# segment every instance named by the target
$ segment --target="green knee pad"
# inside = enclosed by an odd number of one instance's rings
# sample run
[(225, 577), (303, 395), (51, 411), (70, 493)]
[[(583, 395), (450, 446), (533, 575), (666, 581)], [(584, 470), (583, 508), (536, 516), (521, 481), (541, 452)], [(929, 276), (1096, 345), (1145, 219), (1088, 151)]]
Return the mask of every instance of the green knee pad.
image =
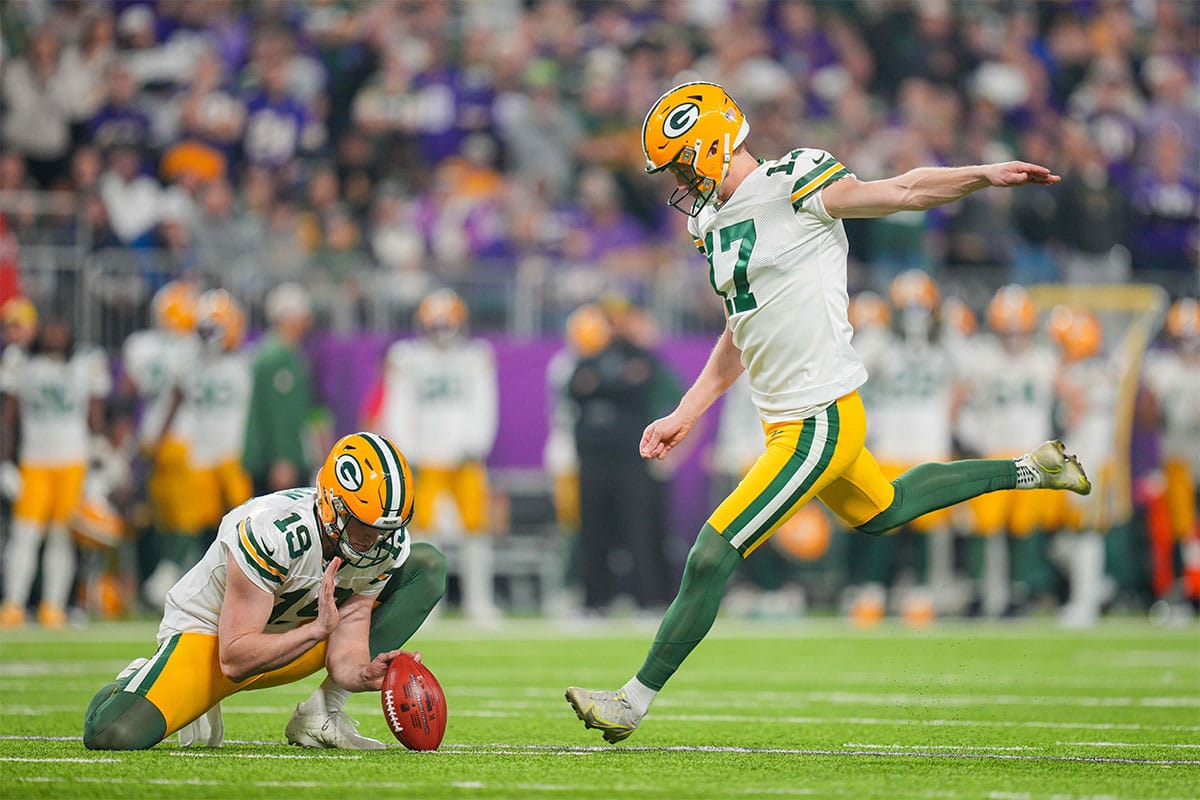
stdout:
[(119, 690), (120, 683), (114, 682), (102, 688), (93, 698), (89, 704), (84, 723), (83, 742), (88, 750), (140, 750), (152, 747), (162, 741), (166, 733), (166, 721), (159, 709), (143, 696)]

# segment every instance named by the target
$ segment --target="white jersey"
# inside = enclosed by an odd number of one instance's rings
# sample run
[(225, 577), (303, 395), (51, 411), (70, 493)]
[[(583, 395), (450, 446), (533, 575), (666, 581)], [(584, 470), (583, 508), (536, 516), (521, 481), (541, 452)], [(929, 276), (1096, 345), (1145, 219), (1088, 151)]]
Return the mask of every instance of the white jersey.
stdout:
[(1063, 440), (1069, 451), (1075, 453), (1084, 465), (1093, 465), (1097, 470), (1113, 458), (1116, 432), (1116, 410), (1120, 385), (1120, 367), (1114, 360), (1102, 357), (1064, 364), (1059, 382), (1066, 391), (1063, 398), (1069, 403), (1073, 401), (1083, 404), (1074, 410), (1065, 405), (1063, 411), (1067, 413), (1064, 428)]
[(1020, 352), (1012, 353), (1006, 350), (996, 338), (988, 336), (976, 338), (971, 349), (971, 360), (965, 367), (968, 371), (971, 413), (977, 414), (976, 443), (982, 454), (991, 457), (1017, 456), (1051, 437), (1055, 389), (1060, 360), (1051, 350), (1035, 344)]
[(1173, 351), (1154, 351), (1147, 355), (1142, 377), (1158, 401), (1163, 426), (1162, 447), (1164, 456), (1190, 465), (1194, 477), (1200, 478), (1200, 366), (1194, 361), (1189, 363)]
[(928, 461), (946, 461), (952, 456), (952, 431), (953, 397), (959, 374), (959, 368), (948, 349), (939, 342), (909, 341), (897, 336), (889, 336), (885, 346), (867, 362), (872, 376), (867, 386), (872, 402), (868, 428), (870, 449), (879, 461), (894, 464), (913, 464)]
[(88, 412), (91, 399), (106, 397), (111, 390), (111, 377), (106, 357), (100, 350), (78, 349), (67, 361), (41, 354), (27, 355), (18, 351), (6, 351), (0, 378), (0, 391), (16, 397), (20, 412), (20, 463), (35, 466), (63, 466), (87, 463)]
[(851, 173), (834, 158), (821, 150), (797, 149), (778, 161), (765, 162), (744, 179), (730, 198), (718, 207), (708, 206), (687, 223), (696, 245), (710, 262), (710, 282), (725, 302), (733, 343), (739, 348), (749, 379), (753, 400), (765, 422), (807, 418), (865, 383), (867, 371), (851, 344), (853, 331), (849, 322), (846, 267), (849, 247), (842, 223), (827, 213), (821, 199), (821, 188)]
[(553, 355), (546, 368), (546, 389), (548, 413), (548, 435), (543, 450), (543, 466), (550, 475), (574, 474), (578, 467), (578, 458), (575, 444), (574, 431), (577, 414), (576, 406), (569, 395), (567, 385), (578, 362), (578, 357), (572, 349), (564, 348)]
[[(182, 389), (184, 379), (192, 372), (197, 355), (198, 341), (194, 336), (173, 334), (162, 330), (152, 329), (132, 333), (123, 344), (123, 362), (126, 373), (132, 381), (143, 404), (139, 433), (140, 440), (146, 443), (156, 442), (162, 435), (164, 424), (171, 407), (173, 393), (176, 388)], [(181, 407), (172, 419), (170, 434), (185, 437), (189, 424), (186, 418), (187, 410)]]
[(381, 433), (389, 437), (415, 466), (455, 467), (465, 461), (484, 461), (490, 452), (496, 436), (498, 412), (497, 375), (491, 346), (481, 340), (470, 340), (442, 347), (422, 339), (398, 341), (391, 346), (385, 358), (383, 396), (380, 418)]
[(209, 468), (231, 461), (240, 461), (243, 452), (252, 383), (250, 362), (243, 352), (202, 353), (195, 364), (195, 369), (184, 379), (184, 415), (189, 425), (190, 457), (192, 464), (199, 468)]
[[(226, 586), (227, 564), (233, 562), (255, 586), (275, 596), (275, 605), (263, 632), (281, 633), (317, 617), (317, 595), (325, 566), (315, 506), (316, 488), (298, 488), (255, 498), (230, 511), (222, 520), (216, 539), (202, 558), (168, 591), (164, 615), (157, 635), (160, 643), (179, 632), (217, 633)], [(397, 529), (389, 540), (390, 557), (385, 563), (359, 568), (345, 563), (335, 575), (335, 598), (339, 606), (353, 594), (373, 596), (381, 592), (392, 572), (403, 564), (409, 554), (410, 542), (405, 529)]]
[(714, 471), (738, 479), (744, 476), (747, 470), (766, 450), (765, 438), (762, 421), (752, 399), (747, 374), (743, 373), (723, 395), (714, 444), (713, 457)]

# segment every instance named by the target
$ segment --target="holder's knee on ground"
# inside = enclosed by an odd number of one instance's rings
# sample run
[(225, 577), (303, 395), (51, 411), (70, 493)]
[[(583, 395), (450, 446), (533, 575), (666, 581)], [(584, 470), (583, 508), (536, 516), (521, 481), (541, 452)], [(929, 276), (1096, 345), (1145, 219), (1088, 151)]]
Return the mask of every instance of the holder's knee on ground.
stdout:
[(87, 712), (84, 723), (83, 742), (88, 750), (136, 750), (147, 749), (159, 743), (165, 736), (166, 722), (162, 713), (146, 698), (136, 694), (117, 690), (117, 684), (110, 684), (98, 692)]

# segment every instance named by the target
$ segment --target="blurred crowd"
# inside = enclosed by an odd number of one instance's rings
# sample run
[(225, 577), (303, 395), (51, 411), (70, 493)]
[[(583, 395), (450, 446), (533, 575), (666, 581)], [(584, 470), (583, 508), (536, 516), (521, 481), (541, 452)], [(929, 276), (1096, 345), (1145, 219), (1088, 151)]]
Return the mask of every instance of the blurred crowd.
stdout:
[[(946, 274), (993, 266), (998, 280), (1110, 282), (1142, 277), (1168, 285), (1174, 294), (1195, 294), (1200, 204), (1200, 9), (1193, 3), (1166, 0), (782, 2), (710, 0), (384, 2), (180, 0), (28, 1), (3, 5), (0, 191), (66, 190), (46, 214), (4, 205), (5, 228), (22, 242), (84, 242), (86, 247), (152, 249), (161, 255), (152, 285), (192, 270), (251, 298), (286, 278), (337, 289), (353, 303), (372, 296), (412, 309), (430, 286), (492, 274), (567, 275), (563, 315), (602, 279), (639, 290), (668, 265), (697, 261), (679, 216), (665, 206), (662, 187), (643, 174), (638, 129), (652, 100), (675, 82), (700, 78), (725, 84), (751, 119), (750, 149), (771, 158), (802, 144), (832, 151), (863, 179), (886, 177), (917, 165), (979, 163), (1018, 157), (1052, 166), (1065, 180), (1051, 191), (977, 194), (948, 208), (853, 223), (852, 285), (880, 289), (906, 267)], [(695, 294), (696, 316), (719, 323), (705, 294)], [(354, 314), (334, 323), (354, 327)]]

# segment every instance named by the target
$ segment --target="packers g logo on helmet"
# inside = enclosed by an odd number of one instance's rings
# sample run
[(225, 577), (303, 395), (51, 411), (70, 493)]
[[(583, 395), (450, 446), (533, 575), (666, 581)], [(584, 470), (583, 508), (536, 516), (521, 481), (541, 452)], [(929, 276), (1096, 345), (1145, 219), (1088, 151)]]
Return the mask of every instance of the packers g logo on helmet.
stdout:
[[(387, 438), (370, 432), (359, 432), (342, 437), (335, 444), (317, 475), (317, 511), (324, 533), (335, 543), (338, 554), (346, 563), (360, 567), (381, 563), (389, 557), (389, 550), (384, 546), (396, 531), (407, 525), (413, 514), (413, 478), (411, 468), (404, 456)], [(343, 533), (351, 517), (368, 526), (379, 529), (379, 537), (368, 551), (358, 551)]]
[[(668, 200), (668, 204), (692, 217), (713, 199), (720, 184), (724, 180), (734, 150), (743, 143), (749, 132), (749, 125), (739, 107), (721, 86), (707, 82), (692, 82), (675, 87), (660, 97), (649, 110), (642, 127), (642, 142), (648, 174), (670, 170), (679, 185)], [(680, 205), (689, 198), (693, 199), (690, 208)]]
[(335, 465), (335, 474), (340, 485), (350, 491), (357, 491), (362, 487), (363, 481), (362, 467), (354, 456), (347, 454), (343, 454), (337, 458)]
[(700, 108), (694, 102), (688, 102), (676, 108), (664, 118), (663, 133), (667, 138), (678, 138), (692, 128), (700, 116)]

